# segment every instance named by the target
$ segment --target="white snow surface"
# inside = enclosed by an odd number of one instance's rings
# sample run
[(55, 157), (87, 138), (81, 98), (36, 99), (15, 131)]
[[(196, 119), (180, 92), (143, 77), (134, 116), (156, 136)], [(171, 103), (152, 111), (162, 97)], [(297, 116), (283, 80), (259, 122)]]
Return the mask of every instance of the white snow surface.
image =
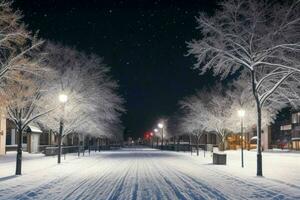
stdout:
[(263, 153), (264, 177), (259, 178), (255, 176), (255, 164), (256, 152), (245, 151), (245, 168), (240, 168), (240, 151), (227, 151), (228, 161), (227, 166), (211, 165), (212, 159), (210, 152), (204, 157), (202, 151), (199, 157), (194, 154), (179, 152), (162, 151), (144, 148), (138, 148), (93, 153), (89, 156), (77, 158), (76, 154), (67, 155), (66, 160), (62, 159), (62, 164), (56, 164), (57, 157), (46, 157), (40, 154), (23, 154), (23, 175), (14, 177), (15, 163), (15, 153), (9, 153), (5, 156), (0, 157), (0, 199), (6, 200), (17, 199), (54, 199), (58, 200), (65, 199), (118, 199), (122, 200), (133, 199), (168, 199), (172, 200), (181, 199), (289, 199), (300, 199), (300, 153)]

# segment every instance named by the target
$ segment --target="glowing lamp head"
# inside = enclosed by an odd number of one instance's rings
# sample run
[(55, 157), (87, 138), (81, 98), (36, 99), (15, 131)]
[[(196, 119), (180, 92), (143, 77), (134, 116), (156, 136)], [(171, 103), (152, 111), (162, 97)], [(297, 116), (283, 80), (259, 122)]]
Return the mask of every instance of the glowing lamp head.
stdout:
[(154, 132), (157, 133), (158, 131), (158, 129), (154, 129)]
[(159, 123), (158, 126), (159, 128), (163, 128), (164, 127), (163, 123)]
[(153, 132), (150, 132), (150, 136), (152, 137), (153, 136)]
[(66, 103), (68, 100), (68, 96), (64, 94), (60, 94), (59, 97), (59, 101), (62, 103)]
[(239, 118), (240, 117), (244, 117), (245, 115), (245, 110), (242, 109), (238, 111)]

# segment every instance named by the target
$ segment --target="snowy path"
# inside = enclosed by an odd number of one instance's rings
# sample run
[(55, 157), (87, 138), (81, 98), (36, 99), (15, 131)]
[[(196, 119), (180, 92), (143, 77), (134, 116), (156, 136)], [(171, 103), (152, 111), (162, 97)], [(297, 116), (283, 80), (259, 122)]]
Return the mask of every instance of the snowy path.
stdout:
[(228, 170), (227, 166), (215, 166), (208, 163), (209, 156), (205, 159), (198, 158), (189, 156), (188, 154), (146, 149), (127, 150), (106, 152), (97, 153), (77, 159), (75, 156), (70, 156), (59, 166), (55, 164), (56, 158), (51, 157), (47, 158), (28, 160), (24, 161), (24, 174), (18, 177), (12, 176), (3, 175), (8, 166), (10, 169), (12, 163), (6, 164), (0, 161), (0, 199), (73, 199), (169, 199), (173, 200), (178, 199), (300, 199), (300, 186), (296, 184), (291, 184), (277, 179), (259, 178), (252, 176), (242, 175)]

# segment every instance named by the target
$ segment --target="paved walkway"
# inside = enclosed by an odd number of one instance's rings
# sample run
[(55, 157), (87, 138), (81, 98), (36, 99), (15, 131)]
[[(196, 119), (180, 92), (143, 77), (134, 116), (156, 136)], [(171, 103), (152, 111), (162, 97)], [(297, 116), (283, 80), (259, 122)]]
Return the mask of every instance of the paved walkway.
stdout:
[(0, 199), (73, 199), (118, 199), (122, 200), (131, 199), (168, 199), (172, 200), (179, 199), (300, 199), (300, 187), (264, 178), (234, 176), (233, 173), (228, 173), (211, 164), (194, 159), (187, 154), (146, 149), (122, 149), (124, 150), (106, 152), (94, 153), (90, 156), (86, 156), (79, 159), (74, 156), (70, 156), (60, 165), (55, 164), (56, 158), (54, 157), (45, 158), (40, 160), (36, 159), (31, 160), (27, 159), (24, 163), (25, 173), (21, 176), (7, 176), (0, 178)]

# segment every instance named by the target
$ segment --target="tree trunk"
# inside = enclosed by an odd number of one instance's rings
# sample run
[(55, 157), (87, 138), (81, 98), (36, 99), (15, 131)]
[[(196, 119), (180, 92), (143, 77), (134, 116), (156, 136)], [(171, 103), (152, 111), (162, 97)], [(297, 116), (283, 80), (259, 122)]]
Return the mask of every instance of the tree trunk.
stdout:
[(173, 139), (175, 140), (173, 141), (174, 147), (174, 151), (176, 151), (176, 137), (175, 135)]
[(162, 127), (162, 135), (161, 146), (161, 150), (163, 150), (164, 140), (164, 134), (163, 136), (164, 132), (163, 130), (164, 130)]
[(261, 110), (260, 106), (257, 106), (257, 176), (263, 176), (262, 169), (262, 157), (261, 140)]
[(219, 151), (224, 151), (225, 149), (225, 142), (223, 138), (222, 138), (220, 143), (219, 144)]
[(154, 147), (154, 137), (152, 135), (151, 140), (151, 146), (153, 150)]
[(100, 145), (101, 139), (99, 138), (97, 139), (98, 143), (97, 141), (98, 148), (98, 152), (100, 152)]
[(72, 141), (71, 142), (73, 147), (74, 145), (74, 132), (72, 135)]
[(78, 148), (78, 157), (80, 157), (80, 137), (78, 133), (78, 144), (77, 142)]
[(17, 155), (16, 158), (16, 170), (15, 174), (17, 175), (21, 175), (22, 169), (21, 171), (22, 167), (22, 142), (23, 138), (21, 124), (20, 122), (17, 127), (18, 137)]
[(89, 155), (90, 157), (91, 146), (90, 148), (91, 143), (91, 139), (92, 138), (88, 137), (88, 148)]
[(257, 110), (257, 176), (263, 176), (262, 169), (262, 159), (261, 142), (261, 107), (258, 95), (256, 88), (256, 83), (254, 71), (251, 71), (252, 90), (252, 91), (255, 98)]
[(197, 152), (197, 156), (199, 156), (199, 138), (200, 137), (196, 136), (196, 144)]
[(192, 137), (190, 133), (189, 136), (189, 148), (192, 156), (192, 143), (191, 140), (192, 142)]
[(85, 136), (83, 136), (83, 157), (85, 154)]
[(62, 144), (61, 146), (62, 140), (63, 125), (63, 121), (61, 119), (60, 123), (60, 127), (58, 137), (58, 164), (62, 163), (61, 162), (62, 147), (61, 149)]

